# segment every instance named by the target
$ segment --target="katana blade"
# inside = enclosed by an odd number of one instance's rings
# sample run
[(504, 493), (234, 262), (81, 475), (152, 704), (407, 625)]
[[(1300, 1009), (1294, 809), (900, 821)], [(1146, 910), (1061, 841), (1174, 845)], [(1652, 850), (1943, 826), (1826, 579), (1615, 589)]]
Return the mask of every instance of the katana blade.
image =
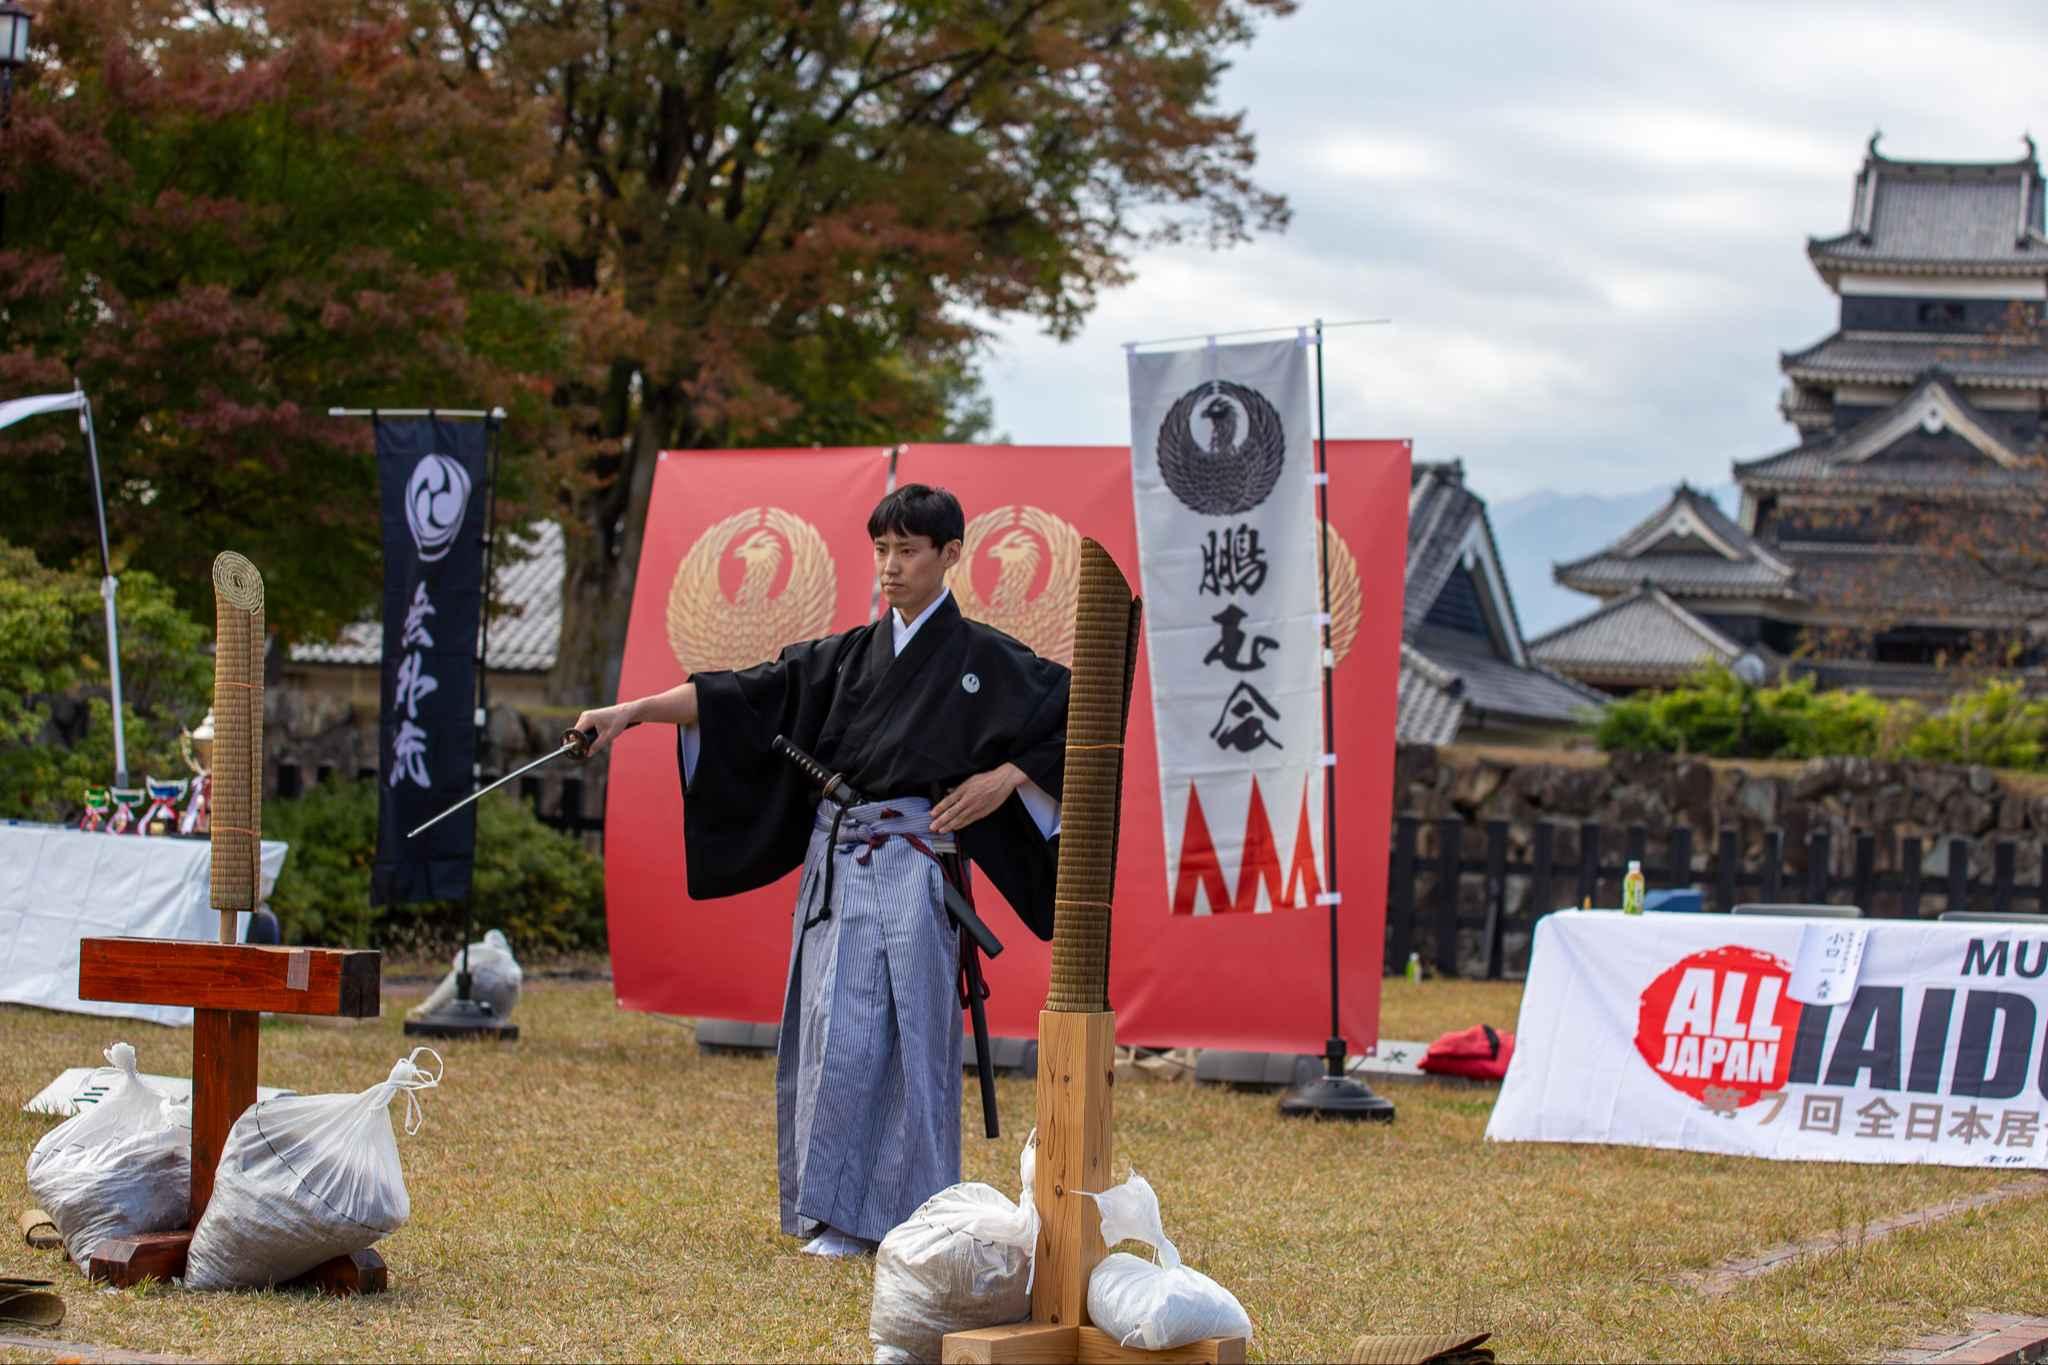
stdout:
[(580, 758), (587, 752), (589, 740), (570, 731), (570, 735), (556, 751), (542, 756), (460, 800), (407, 834), (406, 838), (411, 839), (484, 796), (533, 770), (566, 754), (574, 754)]

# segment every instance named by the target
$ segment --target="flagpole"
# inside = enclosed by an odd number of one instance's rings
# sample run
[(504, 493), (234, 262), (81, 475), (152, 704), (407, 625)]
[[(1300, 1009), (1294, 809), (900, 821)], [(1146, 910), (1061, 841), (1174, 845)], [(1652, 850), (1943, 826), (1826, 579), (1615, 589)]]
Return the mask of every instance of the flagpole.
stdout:
[(1321, 597), (1322, 671), (1325, 771), (1324, 813), (1327, 884), (1322, 897), (1329, 909), (1330, 1031), (1325, 1047), (1326, 1073), (1291, 1090), (1280, 1102), (1280, 1112), (1287, 1116), (1330, 1117), (1390, 1121), (1396, 1116), (1393, 1104), (1344, 1071), (1348, 1050), (1340, 1019), (1340, 966), (1338, 949), (1339, 907), (1336, 777), (1334, 727), (1334, 667), (1332, 599), (1329, 566), (1329, 483), (1324, 365), (1324, 322), (1315, 320), (1317, 431), (1315, 447)]

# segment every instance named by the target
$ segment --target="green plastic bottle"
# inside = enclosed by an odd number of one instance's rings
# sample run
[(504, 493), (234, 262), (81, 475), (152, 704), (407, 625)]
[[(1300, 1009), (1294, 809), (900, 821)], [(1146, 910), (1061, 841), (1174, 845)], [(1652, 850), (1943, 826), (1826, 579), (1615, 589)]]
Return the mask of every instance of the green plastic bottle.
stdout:
[(1645, 880), (1640, 861), (1631, 860), (1623, 882), (1623, 914), (1640, 915), (1644, 909)]
[(1411, 983), (1419, 983), (1422, 977), (1421, 963), (1418, 952), (1411, 952), (1405, 965), (1404, 972), (1405, 979)]

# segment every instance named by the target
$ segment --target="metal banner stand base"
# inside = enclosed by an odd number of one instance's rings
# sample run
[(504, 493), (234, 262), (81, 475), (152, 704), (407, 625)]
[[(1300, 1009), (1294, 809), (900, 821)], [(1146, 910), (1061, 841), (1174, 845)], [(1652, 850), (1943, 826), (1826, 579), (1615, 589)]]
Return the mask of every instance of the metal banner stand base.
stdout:
[(1333, 1036), (1327, 1040), (1325, 1052), (1327, 1069), (1325, 1073), (1292, 1088), (1279, 1104), (1279, 1112), (1286, 1117), (1308, 1117), (1390, 1122), (1397, 1116), (1392, 1102), (1378, 1095), (1366, 1084), (1346, 1074), (1344, 1068), (1348, 1049), (1344, 1038)]
[(459, 998), (449, 1001), (432, 1013), (404, 1021), (403, 1032), (407, 1036), (443, 1039), (494, 1038), (503, 1041), (515, 1041), (519, 1035), (519, 1026), (496, 1015), (487, 1002), (467, 998)]

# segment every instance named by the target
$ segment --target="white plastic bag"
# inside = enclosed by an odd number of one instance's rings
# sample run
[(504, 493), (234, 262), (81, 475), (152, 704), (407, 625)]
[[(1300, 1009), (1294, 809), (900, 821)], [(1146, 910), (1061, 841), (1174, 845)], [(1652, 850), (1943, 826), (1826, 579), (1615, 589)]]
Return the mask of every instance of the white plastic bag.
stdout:
[(1027, 1138), (1020, 1162), (1022, 1198), (1016, 1205), (994, 1188), (977, 1182), (957, 1184), (935, 1194), (886, 1236), (877, 1252), (870, 1332), (878, 1365), (939, 1362), (945, 1333), (1019, 1321), (1029, 1316), (1031, 1283), (1039, 1220), (1033, 1192), (1036, 1132)]
[(32, 1198), (55, 1221), (70, 1258), (84, 1271), (97, 1244), (108, 1238), (177, 1229), (186, 1225), (190, 1199), (190, 1104), (174, 1104), (139, 1078), (134, 1047), (121, 1041), (103, 1054), (118, 1074), (103, 1097), (47, 1133), (32, 1149), (25, 1171)]
[[(469, 964), (472, 977), (471, 998), (489, 1005), (493, 1014), (500, 1019), (508, 1018), (518, 1003), (523, 980), (523, 971), (516, 959), (507, 938), (499, 929), (487, 931), (483, 940), (469, 945)], [(457, 975), (462, 967), (462, 954), (458, 949), (450, 971), (422, 1003), (407, 1012), (409, 1018), (420, 1018), (435, 1012), (457, 997)]]
[(1124, 1183), (1102, 1194), (1091, 1194), (1100, 1209), (1103, 1242), (1112, 1247), (1125, 1240), (1137, 1240), (1154, 1248), (1160, 1260), (1157, 1266), (1129, 1253), (1113, 1253), (1098, 1264), (1089, 1281), (1088, 1304), (1090, 1319), (1097, 1328), (1117, 1338), (1122, 1346), (1151, 1350), (1171, 1349), (1212, 1337), (1252, 1337), (1250, 1318), (1233, 1295), (1208, 1277), (1183, 1264), (1175, 1246), (1164, 1234), (1158, 1199), (1148, 1181), (1134, 1171)]
[[(421, 1121), (417, 1092), (440, 1084), (441, 1058), (422, 1047), (395, 1064), (386, 1080), (358, 1094), (280, 1097), (252, 1105), (232, 1126), (224, 1147), (210, 1201), (195, 1230), (188, 1254), (186, 1285), (196, 1289), (258, 1287), (296, 1277), (331, 1258), (362, 1250), (405, 1224), (411, 1211), (388, 1107), (400, 1092), (406, 1093), (408, 1136), (417, 1132)], [(430, 1075), (416, 1063), (422, 1052), (433, 1058), (436, 1070)]]

